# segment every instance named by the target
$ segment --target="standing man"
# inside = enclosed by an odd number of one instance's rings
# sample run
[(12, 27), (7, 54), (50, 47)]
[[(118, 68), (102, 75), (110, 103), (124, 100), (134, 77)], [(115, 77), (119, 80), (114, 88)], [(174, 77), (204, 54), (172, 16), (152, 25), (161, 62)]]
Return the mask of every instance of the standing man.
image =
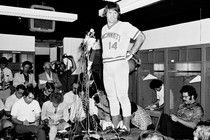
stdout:
[(57, 73), (58, 73), (58, 77), (62, 85), (61, 89), (63, 89), (61, 90), (65, 92), (65, 93), (70, 91), (72, 87), (72, 85), (75, 79), (74, 78), (72, 75), (72, 74), (76, 69), (76, 64), (74, 59), (73, 56), (70, 56), (64, 55), (63, 58), (66, 58), (70, 60), (72, 65), (73, 66), (69, 69), (65, 68), (68, 67), (63, 63), (65, 62), (60, 62), (59, 65)]
[[(102, 29), (102, 44), (103, 52), (102, 56), (103, 60), (103, 74), (104, 84), (107, 95), (110, 105), (112, 120), (112, 122), (116, 130), (119, 121), (120, 107), (121, 106), (123, 114), (123, 134), (127, 135), (130, 134), (130, 126), (131, 108), (130, 101), (128, 96), (129, 78), (129, 65), (128, 60), (130, 60), (135, 53), (139, 50), (143, 43), (145, 39), (145, 37), (141, 31), (137, 28), (132, 25), (128, 22), (119, 21), (120, 13), (120, 9), (118, 4), (110, 2), (105, 8), (103, 14), (107, 19), (107, 23)], [(128, 50), (131, 41), (134, 42), (130, 50)]]

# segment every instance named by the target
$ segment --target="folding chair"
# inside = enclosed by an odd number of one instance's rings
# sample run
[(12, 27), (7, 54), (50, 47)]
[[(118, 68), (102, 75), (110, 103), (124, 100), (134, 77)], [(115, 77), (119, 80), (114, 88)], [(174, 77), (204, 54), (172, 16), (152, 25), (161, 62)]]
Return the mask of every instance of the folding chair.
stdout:
[(162, 113), (162, 111), (152, 110), (146, 110), (149, 114), (152, 120), (152, 124), (153, 123), (155, 127), (155, 131), (157, 131), (157, 130), (159, 123)]

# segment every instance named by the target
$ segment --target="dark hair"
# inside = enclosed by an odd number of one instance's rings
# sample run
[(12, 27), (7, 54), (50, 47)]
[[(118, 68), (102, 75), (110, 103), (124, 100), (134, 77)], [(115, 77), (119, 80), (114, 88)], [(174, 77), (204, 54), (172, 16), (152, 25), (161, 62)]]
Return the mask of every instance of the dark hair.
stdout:
[(102, 16), (105, 17), (106, 17), (107, 12), (110, 8), (111, 9), (115, 10), (118, 14), (118, 20), (120, 17), (120, 8), (118, 4), (113, 2), (107, 2), (109, 3), (105, 6)]
[(25, 92), (26, 88), (23, 84), (19, 84), (16, 88), (16, 92), (17, 91), (20, 89), (24, 90)]
[(34, 98), (36, 94), (35, 93), (35, 89), (32, 87), (27, 88), (24, 92), (23, 95), (24, 96), (28, 96), (30, 92), (31, 93), (34, 95)]
[(32, 69), (33, 67), (31, 62), (29, 61), (25, 61), (22, 63), (22, 67), (26, 66), (24, 65), (29, 65), (29, 69)]
[(131, 114), (132, 114), (137, 111), (138, 108), (136, 103), (132, 102), (131, 103)]
[(46, 82), (46, 86), (44, 86), (48, 89), (52, 89), (55, 90), (55, 87), (53, 83), (51, 82)]
[(187, 85), (185, 85), (181, 88), (180, 93), (183, 94), (185, 92), (187, 92), (189, 96), (194, 96), (194, 99), (197, 99), (197, 95), (198, 96), (196, 92), (196, 90), (193, 86)]
[(159, 132), (158, 131), (148, 130), (150, 131), (146, 131), (145, 133), (142, 133), (138, 139), (138, 140), (151, 139), (155, 136), (156, 136), (163, 139), (163, 140), (167, 139), (163, 136), (165, 135), (163, 135)]
[(58, 92), (57, 92), (50, 94), (50, 101), (58, 104), (62, 103), (64, 99), (63, 94)]
[(153, 79), (150, 83), (150, 85), (149, 85), (151, 89), (153, 89), (161, 87), (163, 83), (162, 82), (162, 81), (157, 79)]
[(0, 60), (0, 64), (4, 64), (8, 65), (8, 61), (6, 57), (1, 57)]

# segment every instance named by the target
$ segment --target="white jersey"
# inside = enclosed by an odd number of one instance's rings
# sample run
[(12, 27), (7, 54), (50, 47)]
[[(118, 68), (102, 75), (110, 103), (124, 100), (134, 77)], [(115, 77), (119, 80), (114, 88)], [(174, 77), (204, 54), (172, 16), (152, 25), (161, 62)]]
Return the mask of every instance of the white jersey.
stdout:
[(102, 41), (103, 53), (102, 58), (103, 56), (103, 62), (109, 62), (118, 60), (125, 59), (126, 54), (129, 46), (130, 40), (130, 39), (134, 39), (134, 41), (139, 34), (140, 32), (140, 30), (135, 27), (128, 22), (125, 22), (119, 21), (110, 27), (107, 25), (105, 25), (102, 29), (102, 37), (101, 35)]

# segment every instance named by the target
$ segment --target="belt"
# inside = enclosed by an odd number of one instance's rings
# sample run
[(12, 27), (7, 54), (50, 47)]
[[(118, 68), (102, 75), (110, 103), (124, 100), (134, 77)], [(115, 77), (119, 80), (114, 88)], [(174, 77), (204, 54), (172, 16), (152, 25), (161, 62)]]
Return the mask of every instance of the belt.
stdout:
[(32, 124), (36, 122), (36, 121), (32, 122), (29, 122), (29, 124)]

